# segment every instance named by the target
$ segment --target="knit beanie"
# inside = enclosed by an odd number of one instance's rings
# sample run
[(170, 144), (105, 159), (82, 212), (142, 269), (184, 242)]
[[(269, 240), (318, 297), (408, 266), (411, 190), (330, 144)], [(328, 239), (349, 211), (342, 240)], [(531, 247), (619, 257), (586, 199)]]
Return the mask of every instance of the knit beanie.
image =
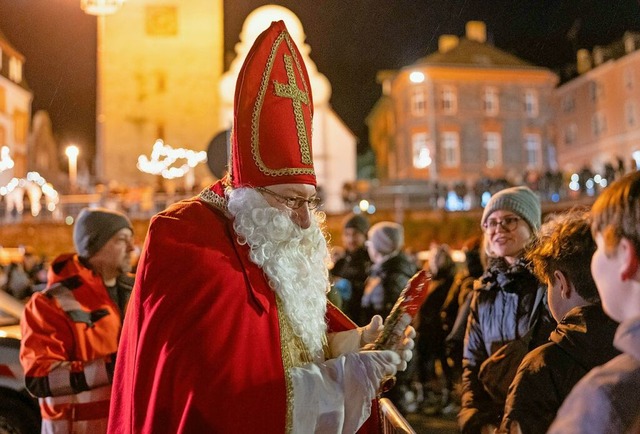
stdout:
[(354, 214), (346, 218), (344, 225), (344, 229), (352, 228), (365, 235), (366, 235), (368, 231), (370, 226), (369, 222), (366, 217), (359, 214)]
[(404, 243), (404, 230), (402, 225), (392, 222), (379, 222), (372, 226), (368, 233), (368, 238), (374, 249), (378, 252), (384, 255), (388, 255), (400, 251)]
[(115, 233), (124, 228), (129, 228), (133, 233), (133, 228), (129, 219), (121, 213), (101, 208), (83, 208), (79, 214), (76, 220), (73, 231), (73, 239), (75, 248), (78, 256), (88, 259), (101, 249)]
[(493, 212), (500, 210), (513, 212), (525, 220), (533, 231), (537, 231), (541, 224), (541, 208), (540, 201), (534, 192), (527, 187), (523, 186), (518, 186), (504, 189), (493, 195), (485, 208), (482, 217), (481, 224), (483, 227), (486, 221)]

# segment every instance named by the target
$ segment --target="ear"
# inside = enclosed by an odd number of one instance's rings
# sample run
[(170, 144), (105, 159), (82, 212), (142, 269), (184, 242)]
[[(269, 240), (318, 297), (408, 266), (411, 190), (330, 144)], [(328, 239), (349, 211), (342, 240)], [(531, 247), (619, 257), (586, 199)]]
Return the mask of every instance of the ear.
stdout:
[(555, 270), (553, 274), (554, 280), (559, 283), (560, 294), (562, 299), (568, 299), (572, 296), (573, 288), (572, 283), (568, 280), (566, 276), (563, 272), (559, 270)]
[(640, 265), (638, 257), (638, 253), (633, 243), (628, 239), (623, 237), (620, 241), (618, 249), (621, 256), (622, 262), (621, 279), (624, 281), (632, 279), (637, 276)]

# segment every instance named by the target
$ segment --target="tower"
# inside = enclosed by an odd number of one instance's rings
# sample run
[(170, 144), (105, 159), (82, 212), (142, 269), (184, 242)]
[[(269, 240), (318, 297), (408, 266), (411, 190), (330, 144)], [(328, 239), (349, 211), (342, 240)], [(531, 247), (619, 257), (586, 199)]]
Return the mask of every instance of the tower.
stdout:
[(223, 69), (223, 0), (148, 0), (127, 2), (116, 14), (98, 18), (98, 53), (96, 174), (99, 181), (115, 181), (126, 184), (153, 183), (153, 176), (138, 171), (136, 164), (139, 154), (149, 155), (156, 139), (162, 139), (171, 146), (204, 151), (212, 137), (220, 131), (218, 85)]

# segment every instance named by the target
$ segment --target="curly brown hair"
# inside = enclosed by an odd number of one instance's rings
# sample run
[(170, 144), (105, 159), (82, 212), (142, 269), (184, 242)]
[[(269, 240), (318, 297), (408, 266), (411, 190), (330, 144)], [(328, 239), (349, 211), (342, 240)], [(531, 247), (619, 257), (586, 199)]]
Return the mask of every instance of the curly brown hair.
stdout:
[(534, 242), (528, 250), (526, 254), (527, 259), (531, 261), (536, 276), (540, 281), (554, 283), (554, 271), (561, 271), (574, 286), (577, 293), (586, 301), (592, 303), (600, 303), (600, 298), (590, 270), (591, 259), (596, 249), (596, 245), (591, 234), (591, 226), (589, 216), (585, 209), (573, 209), (565, 213), (552, 215), (541, 227)]

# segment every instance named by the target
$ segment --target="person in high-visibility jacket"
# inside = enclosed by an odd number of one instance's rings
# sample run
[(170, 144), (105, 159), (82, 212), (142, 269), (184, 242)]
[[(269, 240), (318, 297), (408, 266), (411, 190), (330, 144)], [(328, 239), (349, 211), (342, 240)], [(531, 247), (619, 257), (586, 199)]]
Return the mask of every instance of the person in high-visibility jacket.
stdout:
[(76, 253), (62, 254), (53, 261), (48, 272), (48, 283), (46, 289), (33, 295), (27, 304), (21, 322), (22, 336), (20, 358), (25, 374), (26, 386), (30, 393), (39, 399), (42, 418), (42, 433), (88, 433), (97, 434), (106, 432), (113, 370), (125, 310), (133, 285), (133, 278), (130, 274), (133, 246), (133, 226), (125, 215), (110, 210), (85, 208), (81, 211), (74, 226), (73, 236)]

